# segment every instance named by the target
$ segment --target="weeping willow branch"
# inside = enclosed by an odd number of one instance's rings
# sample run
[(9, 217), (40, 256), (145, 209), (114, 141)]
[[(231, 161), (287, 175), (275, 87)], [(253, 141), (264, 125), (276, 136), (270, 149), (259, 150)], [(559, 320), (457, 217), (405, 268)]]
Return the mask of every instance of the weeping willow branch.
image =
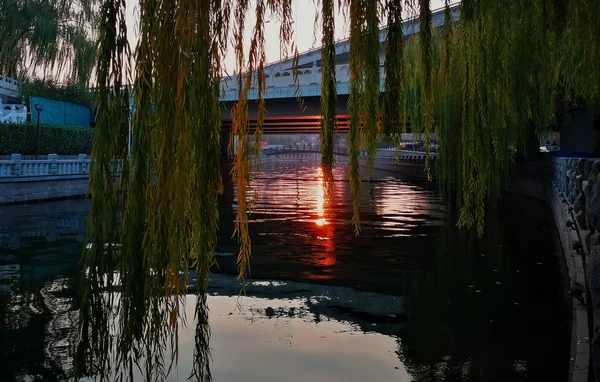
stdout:
[(406, 104), (404, 61), (403, 52), (404, 40), (402, 28), (402, 0), (388, 0), (386, 4), (386, 9), (388, 17), (385, 64), (385, 76), (384, 91), (382, 110), (382, 123), (384, 137), (400, 144), (401, 140), (401, 134), (406, 132)]
[[(245, 74), (243, 37), (245, 19), (248, 8), (248, 1), (242, 0), (236, 4), (235, 13), (235, 29), (234, 36), (235, 42), (236, 68), (238, 75), (238, 100), (231, 111), (232, 123), (232, 129), (229, 146), (230, 154), (235, 153), (235, 163), (232, 172), (232, 176), (237, 185), (237, 194), (238, 208), (236, 213), (234, 235), (237, 235), (240, 245), (240, 249), (237, 260), (239, 277), (243, 279), (248, 268), (251, 249), (251, 245), (248, 230), (248, 222), (246, 192), (246, 186), (249, 182), (250, 176), (250, 147), (248, 133), (248, 104), (247, 97), (248, 91), (245, 87), (244, 76), (252, 76), (252, 72)], [(235, 139), (237, 136), (237, 144)]]
[[(240, 75), (238, 82), (239, 89), (237, 102), (232, 111), (233, 128), (230, 143), (230, 151), (234, 144), (234, 137), (237, 136), (236, 159), (233, 176), (237, 181), (237, 193), (238, 207), (234, 235), (237, 235), (240, 246), (238, 257), (238, 275), (240, 279), (245, 279), (246, 273), (250, 271), (250, 260), (251, 246), (248, 228), (248, 207), (246, 189), (250, 181), (251, 164), (252, 154), (258, 159), (261, 147), (262, 127), (266, 110), (263, 96), (266, 89), (266, 79), (264, 71), (265, 54), (264, 47), (264, 30), (265, 14), (267, 5), (265, 1), (259, 0), (256, 5), (256, 21), (249, 51), (249, 63), (244, 66), (243, 39), (245, 16), (248, 5), (246, 1), (239, 2), (236, 9), (236, 40), (237, 70)], [(248, 94), (254, 83), (256, 83), (258, 112), (257, 113), (257, 124), (255, 134), (255, 146), (251, 150), (248, 133)], [(285, 37), (287, 32), (283, 31)]]
[(381, 46), (379, 39), (379, 21), (377, 5), (378, 5), (378, 0), (364, 0), (363, 6), (365, 15), (366, 29), (364, 36), (364, 50), (363, 54), (364, 66), (364, 88), (363, 99), (365, 118), (364, 126), (368, 159), (368, 168), (370, 173), (374, 165), (374, 159), (377, 152), (377, 146), (380, 139), (379, 106), (380, 84), (380, 64), (379, 57)]
[(350, 115), (349, 138), (349, 160), (350, 188), (353, 198), (353, 212), (352, 223), (355, 228), (355, 234), (360, 233), (359, 202), (359, 195), (361, 182), (360, 175), (360, 165), (359, 161), (361, 140), (361, 116), (363, 109), (362, 98), (362, 94), (364, 86), (364, 75), (363, 26), (365, 22), (364, 15), (360, 0), (349, 0), (350, 18), (350, 55), (349, 62), (350, 84), (350, 91), (348, 103), (348, 110)]
[(77, 368), (80, 373), (98, 373), (101, 380), (110, 379), (109, 350), (111, 346), (109, 331), (113, 307), (115, 303), (114, 294), (104, 294), (104, 288), (115, 283), (115, 271), (119, 265), (116, 243), (119, 241), (119, 222), (118, 215), (122, 206), (118, 197), (122, 189), (117, 173), (119, 167), (114, 158), (122, 158), (125, 151), (124, 139), (118, 139), (124, 136), (121, 121), (128, 118), (128, 91), (123, 91), (122, 81), (127, 79), (127, 69), (123, 66), (130, 53), (126, 37), (125, 16), (125, 0), (106, 0), (100, 10), (99, 40), (97, 70), (97, 91), (95, 98), (98, 114), (91, 158), (90, 181), (90, 190), (92, 201), (88, 223), (88, 231), (83, 256), (83, 276), (80, 333)]
[(74, 3), (68, 0), (42, 1), (28, 0), (24, 1), (10, 0), (1, 0), (0, 6), (0, 73), (22, 77), (48, 77), (71, 81), (83, 86), (88, 86), (95, 62), (97, 50), (95, 44), (98, 8), (99, 0), (84, 0)]
[(323, 33), (321, 55), (321, 68), (322, 72), (321, 93), (322, 93), (320, 110), (321, 116), (321, 128), (320, 132), (321, 150), (322, 157), (321, 162), (321, 166), (326, 173), (331, 174), (332, 168), (335, 163), (334, 152), (334, 133), (337, 123), (337, 98), (336, 63), (334, 39), (335, 26), (334, 19), (334, 5), (333, 0), (322, 0), (322, 25)]
[[(218, 0), (203, 2), (180, 0), (178, 7), (154, 0), (143, 0), (141, 4), (141, 40), (136, 53), (137, 77), (135, 83), (133, 134), (131, 156), (126, 155), (126, 126), (129, 95), (121, 89), (127, 72), (121, 65), (129, 58), (124, 20), (125, 2), (106, 2), (103, 7), (98, 77), (99, 88), (97, 98), (101, 113), (95, 136), (91, 175), (93, 201), (89, 224), (88, 249), (84, 254), (84, 296), (82, 304), (82, 349), (93, 349), (97, 363), (87, 370), (108, 379), (111, 373), (108, 357), (112, 353), (116, 361), (115, 374), (132, 381), (134, 368), (142, 370), (147, 380), (164, 380), (177, 360), (179, 322), (183, 318), (182, 303), (188, 284), (187, 270), (193, 266), (199, 274), (199, 294), (205, 293), (208, 271), (212, 263), (218, 225), (218, 196), (222, 189), (219, 166), (221, 113), (219, 107), (220, 63), (228, 22), (228, 5)], [(194, 363), (194, 375), (210, 375), (204, 363)], [(108, 328), (111, 321), (116, 321), (115, 349), (109, 339)], [(199, 298), (197, 306), (197, 316), (205, 315), (205, 300)], [(120, 298), (115, 301), (114, 287), (122, 291)], [(121, 169), (119, 183), (114, 181), (117, 168)], [(92, 342), (86, 339), (91, 332)]]
[(429, 161), (431, 132), (433, 127), (434, 119), (434, 112), (433, 85), (432, 78), (433, 74), (432, 63), (432, 52), (433, 48), (432, 33), (432, 27), (431, 23), (432, 17), (429, 0), (419, 0), (419, 6), (420, 10), (419, 23), (420, 58), (419, 63), (421, 72), (422, 84), (421, 102), (423, 115), (422, 122), (423, 123), (422, 130), (424, 134), (424, 145), (426, 154), (425, 169), (429, 180), (431, 180)]

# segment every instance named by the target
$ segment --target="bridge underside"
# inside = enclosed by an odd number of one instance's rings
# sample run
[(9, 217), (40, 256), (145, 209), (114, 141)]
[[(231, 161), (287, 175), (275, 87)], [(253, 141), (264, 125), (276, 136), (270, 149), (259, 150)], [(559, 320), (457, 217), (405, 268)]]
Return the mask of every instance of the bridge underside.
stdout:
[[(263, 134), (318, 134), (320, 130), (320, 97), (304, 97), (301, 102), (295, 99), (269, 99), (265, 100), (266, 115), (263, 122)], [(340, 95), (337, 102), (338, 124), (337, 133), (348, 133), (349, 129), (349, 117), (347, 105), (348, 99), (348, 95)], [(231, 130), (232, 121), (230, 115), (235, 102), (223, 102), (222, 125), (222, 130)], [(255, 101), (248, 101), (249, 115), (249, 132), (254, 133), (256, 129), (258, 105)], [(407, 132), (410, 132), (410, 126), (407, 126)]]
[[(265, 99), (266, 118), (275, 117), (309, 116), (320, 115), (320, 107), (321, 97), (303, 97), (301, 101), (292, 98), (270, 99)], [(348, 95), (339, 95), (337, 101), (337, 113), (343, 115), (348, 113), (347, 105), (348, 101)], [(237, 101), (227, 101), (220, 103), (223, 105), (222, 114), (223, 119), (230, 118), (231, 110)], [(254, 100), (249, 100), (248, 103), (249, 114), (250, 118), (256, 118), (258, 109), (258, 103)]]
[[(263, 134), (318, 134), (320, 130), (320, 115), (303, 115), (300, 116), (266, 117), (263, 122)], [(338, 133), (347, 133), (349, 130), (349, 115), (338, 115)], [(256, 118), (250, 118), (249, 125), (249, 131), (252, 135), (256, 130), (257, 124)], [(230, 118), (222, 120), (222, 130), (231, 130), (232, 122)]]

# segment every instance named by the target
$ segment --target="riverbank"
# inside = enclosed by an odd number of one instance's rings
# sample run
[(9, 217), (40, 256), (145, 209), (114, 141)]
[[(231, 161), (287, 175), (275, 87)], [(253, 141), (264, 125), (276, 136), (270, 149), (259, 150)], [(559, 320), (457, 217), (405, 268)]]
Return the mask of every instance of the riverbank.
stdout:
[(52, 154), (37, 156), (27, 156), (19, 154), (13, 154), (9, 156), (0, 156), (0, 205), (35, 202), (85, 196), (88, 190), (90, 158), (86, 154), (72, 155), (60, 155)]
[(600, 213), (595, 202), (600, 197), (593, 186), (600, 172), (600, 161), (591, 159), (569, 158), (554, 158), (552, 163), (541, 164), (537, 163), (521, 164), (518, 168), (508, 189), (509, 192), (527, 195), (545, 201), (551, 209), (562, 246), (562, 250), (568, 271), (564, 279), (573, 290), (573, 282), (585, 286), (584, 297), (586, 301), (585, 305), (572, 298), (572, 327), (570, 357), (569, 381), (578, 382), (592, 382), (600, 364), (594, 361), (600, 349), (600, 338), (594, 336), (598, 327), (600, 312), (596, 304), (598, 300), (594, 293), (599, 294), (596, 287), (600, 252), (595, 216)]

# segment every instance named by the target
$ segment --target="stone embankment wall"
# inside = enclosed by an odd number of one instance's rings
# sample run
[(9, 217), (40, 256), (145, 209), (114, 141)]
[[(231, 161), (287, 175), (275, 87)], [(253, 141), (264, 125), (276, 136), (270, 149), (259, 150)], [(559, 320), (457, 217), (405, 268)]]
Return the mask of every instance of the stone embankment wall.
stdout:
[(600, 380), (600, 262), (600, 159), (576, 158), (553, 158), (553, 184), (561, 204), (567, 211), (572, 220), (566, 222), (565, 230), (573, 230), (577, 232), (578, 240), (572, 244), (571, 252), (574, 256), (581, 255), (586, 276), (585, 281), (591, 298), (589, 330), (589, 339), (591, 339), (591, 360), (596, 376), (596, 380)]
[[(426, 160), (424, 155), (418, 154), (396, 158), (393, 156), (386, 156), (376, 157), (373, 167), (374, 170), (380, 170), (388, 172), (413, 180), (428, 180), (426, 168)], [(437, 180), (435, 168), (436, 164), (435, 157), (431, 156), (429, 160), (429, 165), (430, 169), (429, 174), (433, 181)], [(368, 167), (366, 159), (361, 159), (360, 163), (364, 168)]]
[(35, 156), (24, 156), (20, 154), (13, 154), (9, 156), (0, 156), (0, 205), (4, 204), (21, 203), (81, 196), (86, 195), (88, 189), (90, 158), (85, 154), (61, 156), (54, 154)]
[(600, 381), (592, 375), (600, 376), (600, 335), (596, 335), (600, 326), (600, 285), (599, 281), (600, 271), (600, 237), (597, 232), (600, 227), (600, 159), (574, 158), (547, 158), (548, 162), (518, 163), (508, 191), (532, 196), (546, 201), (550, 206), (561, 242), (568, 273), (564, 276), (571, 294), (575, 298), (578, 290), (583, 290), (584, 303), (572, 298), (572, 323), (569, 382), (579, 382)]
[(11, 178), (0, 178), (0, 205), (5, 204), (21, 203), (81, 196), (85, 196), (88, 190), (89, 180), (88, 175), (53, 175), (49, 176), (43, 176)]

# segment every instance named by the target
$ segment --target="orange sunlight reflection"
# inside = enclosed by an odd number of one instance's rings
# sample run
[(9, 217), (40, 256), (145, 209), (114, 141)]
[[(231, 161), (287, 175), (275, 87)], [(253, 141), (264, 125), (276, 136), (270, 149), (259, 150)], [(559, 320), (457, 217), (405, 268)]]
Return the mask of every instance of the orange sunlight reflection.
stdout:
[(319, 226), (323, 226), (327, 224), (327, 220), (324, 218), (319, 218), (321, 219), (316, 219), (314, 222)]
[(324, 208), (325, 200), (325, 193), (324, 186), (323, 173), (322, 168), (318, 167), (318, 180), (316, 192), (316, 211), (319, 217), (315, 222), (318, 226), (323, 226), (328, 223), (325, 217), (325, 212)]
[(331, 224), (327, 219), (326, 209), (331, 201), (326, 199), (325, 190), (325, 182), (323, 170), (319, 166), (318, 171), (318, 179), (315, 192), (316, 198), (316, 204), (315, 209), (316, 215), (313, 221), (316, 225), (322, 229), (317, 237), (323, 247), (323, 251), (315, 253), (313, 259), (314, 263), (320, 266), (323, 273), (315, 274), (308, 274), (307, 278), (314, 279), (324, 280), (333, 278), (330, 267), (334, 266), (337, 262), (337, 258), (335, 250), (335, 243), (333, 239), (335, 235), (335, 224)]

